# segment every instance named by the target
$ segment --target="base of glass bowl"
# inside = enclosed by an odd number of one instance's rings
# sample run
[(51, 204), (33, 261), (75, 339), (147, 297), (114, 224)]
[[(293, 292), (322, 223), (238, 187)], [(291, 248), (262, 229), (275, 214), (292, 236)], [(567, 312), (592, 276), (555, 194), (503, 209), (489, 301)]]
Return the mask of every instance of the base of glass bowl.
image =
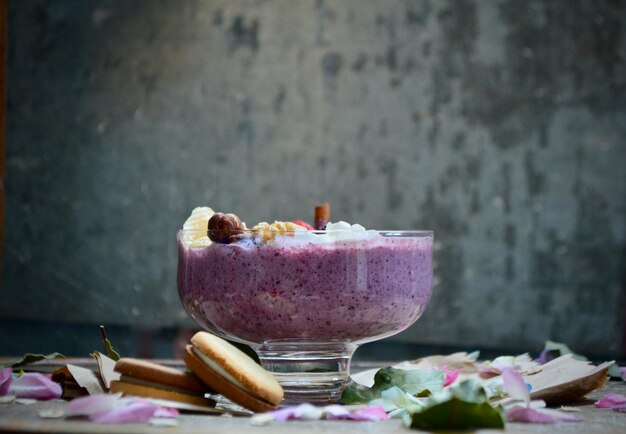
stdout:
[(321, 343), (272, 341), (255, 348), (263, 367), (274, 375), (283, 388), (285, 395), (282, 405), (291, 405), (306, 402), (316, 404), (326, 404), (339, 401), (343, 391), (349, 382), (349, 376), (350, 360), (358, 345), (346, 343)]

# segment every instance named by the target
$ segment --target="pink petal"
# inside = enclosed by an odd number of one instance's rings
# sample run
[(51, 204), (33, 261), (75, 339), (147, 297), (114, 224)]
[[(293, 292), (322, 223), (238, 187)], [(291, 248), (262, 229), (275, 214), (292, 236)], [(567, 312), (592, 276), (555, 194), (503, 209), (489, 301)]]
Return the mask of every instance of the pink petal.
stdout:
[(618, 394), (607, 394), (595, 403), (595, 407), (600, 408), (614, 408), (614, 407), (626, 404), (626, 396)]
[(613, 412), (626, 413), (626, 404), (621, 404), (623, 405), (618, 405), (614, 407), (612, 407)]
[(626, 381), (626, 367), (620, 367), (619, 369), (622, 380)]
[(541, 409), (534, 409), (520, 406), (516, 406), (507, 410), (506, 414), (508, 422), (542, 423), (540, 424), (552, 424), (560, 422), (576, 422), (582, 420), (579, 416), (562, 413), (555, 410)]
[(26, 398), (43, 400), (56, 399), (60, 398), (62, 393), (62, 389), (60, 385), (52, 381), (44, 375), (37, 373), (26, 373), (14, 381), (12, 383), (9, 387), (9, 392), (19, 398)]
[(0, 396), (4, 396), (8, 394), (9, 388), (12, 382), (12, 369), (10, 368), (3, 368), (5, 369), (0, 369)]
[(325, 413), (325, 418), (329, 420), (334, 420), (345, 419), (350, 415), (350, 411), (344, 406), (334, 404), (336, 405), (329, 405), (324, 407), (323, 409)]
[(527, 385), (526, 385), (521, 374), (515, 370), (510, 368), (502, 370), (503, 388), (511, 398), (519, 399), (529, 403), (530, 397)]
[(445, 374), (445, 378), (444, 387), (448, 386), (454, 383), (458, 377), (460, 373), (460, 369), (450, 370), (446, 367), (448, 366), (443, 366), (442, 369), (443, 370)]
[(65, 410), (65, 417), (82, 416), (88, 416), (95, 413), (99, 413), (111, 410), (119, 406), (118, 402), (121, 396), (120, 394), (109, 395), (107, 394), (102, 394), (98, 395), (92, 395), (74, 399), (68, 405)]
[(153, 417), (158, 418), (175, 418), (179, 415), (179, 411), (175, 408), (167, 407), (158, 407), (156, 411), (154, 413)]
[(307, 403), (304, 403), (297, 406), (287, 407), (274, 411), (270, 413), (275, 421), (282, 421), (298, 419), (309, 420), (313, 420), (320, 419), (323, 414), (323, 410)]
[(391, 417), (385, 412), (383, 405), (376, 405), (372, 406), (369, 406), (362, 409), (354, 412), (349, 415), (349, 420), (362, 421), (374, 421), (387, 420)]
[(145, 422), (152, 418), (159, 406), (150, 402), (145, 400), (137, 399), (125, 406), (102, 412), (92, 414), (88, 417), (93, 422), (105, 424), (128, 423), (136, 423)]

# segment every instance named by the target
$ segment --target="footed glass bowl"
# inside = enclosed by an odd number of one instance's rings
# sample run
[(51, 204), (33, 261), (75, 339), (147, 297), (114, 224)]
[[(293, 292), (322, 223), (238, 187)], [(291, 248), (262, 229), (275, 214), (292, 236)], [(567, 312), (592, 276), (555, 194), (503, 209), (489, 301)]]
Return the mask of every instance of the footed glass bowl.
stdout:
[(204, 232), (178, 231), (178, 288), (180, 299), (188, 314), (202, 327), (227, 339), (247, 344), (255, 350), (264, 368), (272, 372), (285, 389), (285, 403), (311, 402), (324, 403), (337, 401), (349, 380), (349, 366), (351, 357), (358, 345), (390, 336), (404, 330), (416, 321), (424, 311), (430, 299), (432, 287), (432, 257), (433, 231), (364, 231), (358, 233), (347, 231), (297, 231), (272, 234), (269, 240), (249, 231), (230, 244), (211, 243)]

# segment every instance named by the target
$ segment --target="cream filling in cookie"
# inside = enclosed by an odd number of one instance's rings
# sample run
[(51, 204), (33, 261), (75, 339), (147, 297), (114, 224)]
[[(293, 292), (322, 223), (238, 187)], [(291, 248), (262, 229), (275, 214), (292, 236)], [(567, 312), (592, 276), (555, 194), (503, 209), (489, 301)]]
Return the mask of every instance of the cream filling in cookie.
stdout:
[(216, 373), (227, 380), (231, 383), (258, 399), (265, 401), (266, 400), (259, 396), (249, 388), (243, 384), (218, 364), (203, 353), (194, 346), (193, 349), (194, 354), (204, 363), (208, 366)]

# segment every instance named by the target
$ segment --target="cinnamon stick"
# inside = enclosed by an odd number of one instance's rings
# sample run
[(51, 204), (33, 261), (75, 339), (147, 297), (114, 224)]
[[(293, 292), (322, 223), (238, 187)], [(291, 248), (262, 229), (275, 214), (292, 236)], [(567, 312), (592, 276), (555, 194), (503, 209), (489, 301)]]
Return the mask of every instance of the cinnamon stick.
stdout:
[(314, 230), (320, 230), (324, 229), (326, 225), (330, 220), (330, 206), (328, 202), (324, 202), (326, 203), (319, 205), (315, 207), (314, 226)]

